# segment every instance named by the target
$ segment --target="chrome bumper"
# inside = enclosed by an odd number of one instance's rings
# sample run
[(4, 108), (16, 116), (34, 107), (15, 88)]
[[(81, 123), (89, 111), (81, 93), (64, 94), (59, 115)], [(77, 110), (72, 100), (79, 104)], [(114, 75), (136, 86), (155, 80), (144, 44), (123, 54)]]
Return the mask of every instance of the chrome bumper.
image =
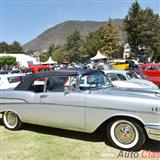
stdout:
[(160, 125), (147, 125), (146, 124), (145, 129), (149, 138), (157, 141), (160, 141)]

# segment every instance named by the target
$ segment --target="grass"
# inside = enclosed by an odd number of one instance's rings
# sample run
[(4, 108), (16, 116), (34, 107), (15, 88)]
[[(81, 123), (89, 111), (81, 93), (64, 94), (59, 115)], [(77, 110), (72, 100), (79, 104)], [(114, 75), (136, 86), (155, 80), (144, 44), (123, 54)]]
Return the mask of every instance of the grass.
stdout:
[[(34, 125), (25, 124), (22, 130), (18, 131), (12, 131), (5, 129), (2, 125), (2, 120), (0, 116), (0, 160), (113, 160), (117, 159), (118, 154), (119, 154), (120, 150), (112, 148), (112, 147), (105, 145), (100, 136), (96, 134), (89, 134), (76, 132), (57, 129), (53, 128), (45, 127)], [(160, 145), (155, 142), (151, 142), (154, 144), (149, 143), (149, 146), (145, 146), (147, 150), (160, 151)], [(138, 160), (143, 160), (145, 159), (139, 156)], [(120, 160), (125, 158), (118, 158)], [(131, 159), (130, 157), (125, 159)], [(151, 158), (153, 160), (157, 158)]]

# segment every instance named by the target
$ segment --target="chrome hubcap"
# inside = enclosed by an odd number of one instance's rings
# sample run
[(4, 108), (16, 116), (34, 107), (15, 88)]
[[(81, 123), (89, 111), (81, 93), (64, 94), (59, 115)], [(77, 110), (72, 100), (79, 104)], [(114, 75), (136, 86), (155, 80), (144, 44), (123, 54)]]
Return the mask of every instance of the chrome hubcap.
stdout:
[(121, 143), (126, 144), (130, 144), (134, 141), (136, 134), (133, 127), (129, 124), (125, 123), (119, 123), (115, 128), (115, 136), (117, 140)]
[(10, 126), (15, 126), (17, 123), (17, 118), (16, 114), (15, 114), (12, 112), (7, 112), (6, 116), (6, 120)]

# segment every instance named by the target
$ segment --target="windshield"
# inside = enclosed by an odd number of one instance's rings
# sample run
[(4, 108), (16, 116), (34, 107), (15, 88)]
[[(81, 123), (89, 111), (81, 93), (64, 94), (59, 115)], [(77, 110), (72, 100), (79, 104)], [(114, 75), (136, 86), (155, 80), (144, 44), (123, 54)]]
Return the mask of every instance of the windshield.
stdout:
[(15, 70), (11, 71), (12, 74), (16, 74), (14, 73), (19, 74), (22, 72), (19, 70)]
[(127, 72), (126, 75), (128, 79), (134, 78), (134, 76), (129, 72)]
[(137, 70), (130, 73), (132, 74), (134, 78), (143, 79), (141, 78), (146, 78), (147, 76), (142, 72)]
[(84, 91), (85, 90), (90, 90), (104, 88), (111, 87), (112, 85), (111, 83), (106, 77), (103, 73), (99, 72), (90, 72), (92, 73), (85, 74), (80, 77), (80, 82), (79, 89)]

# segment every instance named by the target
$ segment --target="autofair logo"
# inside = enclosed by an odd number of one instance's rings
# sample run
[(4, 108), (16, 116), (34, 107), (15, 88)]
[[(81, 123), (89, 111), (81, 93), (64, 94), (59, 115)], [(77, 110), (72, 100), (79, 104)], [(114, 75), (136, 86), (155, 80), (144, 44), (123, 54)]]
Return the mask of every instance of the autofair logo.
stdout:
[(160, 158), (160, 152), (155, 152), (144, 150), (140, 151), (142, 152), (132, 152), (120, 151), (117, 156), (117, 158), (133, 158), (131, 159), (136, 158), (142, 158), (149, 159), (156, 158), (156, 159)]

